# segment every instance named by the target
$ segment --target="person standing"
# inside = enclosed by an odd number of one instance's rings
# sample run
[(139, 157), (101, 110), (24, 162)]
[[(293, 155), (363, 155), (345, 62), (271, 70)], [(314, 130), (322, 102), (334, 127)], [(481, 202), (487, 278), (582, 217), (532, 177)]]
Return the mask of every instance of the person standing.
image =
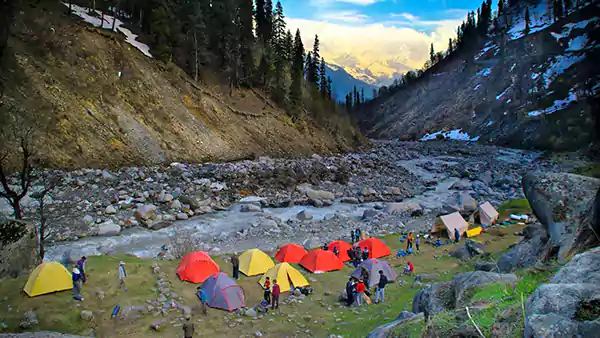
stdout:
[(336, 255), (339, 259), (339, 251), (337, 247), (338, 246), (334, 246), (333, 251), (334, 255)]
[(354, 244), (355, 242), (355, 230), (351, 230), (353, 229), (349, 230), (351, 231), (351, 243)]
[(347, 302), (346, 303), (348, 307), (352, 307), (351, 306), (354, 302), (355, 287), (354, 278), (350, 276), (349, 280), (346, 285)]
[(269, 305), (271, 302), (271, 286), (270, 277), (266, 277), (266, 280), (264, 284), (264, 299)]
[(119, 264), (118, 271), (119, 284), (119, 288), (123, 288), (126, 293), (129, 290), (127, 289), (125, 280), (128, 276), (125, 266), (125, 262), (121, 261)]
[(239, 279), (239, 259), (237, 255), (237, 253), (235, 253), (231, 258), (232, 267), (233, 271), (233, 278), (237, 280)]
[(359, 308), (361, 306), (364, 295), (364, 293), (366, 289), (364, 282), (361, 278), (358, 283), (356, 285), (356, 304)]
[(377, 285), (376, 292), (376, 296), (375, 303), (379, 303), (379, 299), (381, 296), (381, 303), (383, 303), (385, 299), (385, 291), (384, 289), (388, 282), (388, 278), (384, 275), (382, 270), (379, 270), (379, 281)]
[(413, 238), (412, 232), (410, 232), (407, 237), (407, 245), (406, 249), (408, 252), (409, 248), (412, 248), (412, 244)]
[(369, 251), (368, 247), (365, 247), (362, 253), (362, 259), (365, 261), (369, 259)]
[(81, 273), (77, 267), (74, 267), (72, 271), (73, 292), (74, 295), (78, 295), (81, 293), (82, 281)]
[(205, 290), (201, 287), (197, 287), (197, 290), (196, 294), (198, 297), (200, 301), (201, 305), (201, 311), (204, 316), (207, 316), (207, 304), (206, 306), (207, 300), (207, 295)]
[(79, 260), (77, 261), (76, 265), (80, 272), (81, 276), (82, 283), (84, 283), (87, 281), (87, 277), (84, 269), (86, 260), (86, 256), (84, 256)]
[(359, 245), (358, 247), (357, 245), (355, 255), (356, 256), (357, 264), (360, 264), (362, 260), (362, 250)]
[(356, 242), (359, 242), (360, 240), (360, 236), (361, 232), (359, 228), (356, 228), (355, 233)]
[(187, 315), (185, 323), (183, 324), (184, 338), (193, 338), (194, 332), (194, 324), (191, 322), (190, 321), (191, 317)]
[(279, 303), (280, 287), (278, 284), (276, 279), (273, 280), (272, 293), (272, 305), (271, 307), (273, 310), (278, 308)]
[(365, 288), (368, 289), (369, 285), (370, 276), (368, 271), (366, 268), (362, 267), (361, 270), (361, 277), (365, 285)]
[(418, 252), (420, 252), (420, 247), (419, 249), (420, 243), (420, 235), (417, 234), (416, 237), (415, 244), (417, 253)]
[(460, 239), (460, 234), (457, 228), (454, 229), (455, 239), (455, 243), (458, 243)]

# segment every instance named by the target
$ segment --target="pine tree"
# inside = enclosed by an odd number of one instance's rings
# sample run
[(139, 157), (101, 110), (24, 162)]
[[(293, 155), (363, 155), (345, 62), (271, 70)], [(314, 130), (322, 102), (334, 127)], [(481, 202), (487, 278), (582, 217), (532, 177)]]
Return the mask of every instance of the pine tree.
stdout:
[(364, 104), (365, 102), (364, 88), (365, 87), (361, 88), (360, 100), (361, 104)]
[(273, 9), (272, 0), (266, 0), (265, 5), (264, 11), (265, 19), (264, 36), (264, 40), (266, 43), (270, 41), (272, 37), (273, 33)]
[(553, 7), (553, 11), (554, 21), (558, 21), (559, 19), (563, 17), (564, 13), (563, 3), (562, 0), (554, 0)]
[(433, 43), (431, 43), (430, 52), (430, 57), (431, 65), (433, 66), (435, 63), (435, 53)]
[(505, 4), (505, 0), (499, 0), (498, 5), (498, 15), (502, 14), (504, 12)]
[(292, 82), (290, 90), (290, 98), (292, 105), (297, 107), (301, 105), (302, 91), (302, 86), (304, 74), (304, 56), (305, 52), (301, 37), (300, 31), (298, 29), (295, 36), (293, 52), (292, 69)]
[(272, 34), (272, 41), (273, 47), (278, 57), (282, 59), (286, 59), (285, 53), (284, 44), (286, 24), (284, 20), (283, 8), (279, 0), (273, 14), (273, 19), (272, 25), (273, 29)]
[(452, 53), (453, 51), (453, 45), (452, 38), (449, 38), (448, 50), (448, 54)]
[(332, 100), (332, 81), (331, 77), (328, 76), (327, 79), (327, 96), (329, 100)]
[(253, 13), (253, 4), (252, 0), (238, 0), (239, 4), (237, 21), (238, 25), (240, 51), (241, 73), (240, 75), (242, 84), (247, 85), (251, 85), (251, 80), (253, 75), (254, 67), (253, 48), (255, 41), (253, 30), (253, 23), (252, 19)]
[(564, 0), (564, 4), (565, 14), (568, 15), (571, 8), (572, 8), (572, 4), (573, 6), (572, 0)]
[(206, 1), (195, 1), (187, 5), (184, 9), (188, 14), (187, 20), (184, 29), (191, 37), (192, 45), (190, 53), (190, 59), (194, 61), (190, 63), (190, 70), (194, 77), (194, 81), (198, 81), (200, 70), (200, 65), (205, 63), (207, 46), (208, 38), (206, 32), (205, 13), (207, 13), (207, 5)]
[(354, 98), (353, 105), (354, 109), (358, 109), (360, 106), (360, 100), (358, 92), (356, 86), (354, 86), (353, 91), (353, 100)]
[(311, 82), (316, 85), (317, 85), (317, 90), (318, 88), (320, 75), (319, 77), (320, 65), (320, 63), (321, 57), (319, 53), (320, 49), (320, 43), (318, 37), (318, 35), (315, 35), (314, 43), (312, 53), (312, 61), (314, 72), (314, 74), (310, 82)]
[(294, 53), (294, 39), (290, 30), (288, 29), (286, 33), (285, 38), (283, 43), (284, 49), (285, 58), (290, 65), (293, 63)]
[(321, 57), (319, 74), (320, 76), (319, 85), (320, 91), (323, 97), (327, 97), (327, 87), (328, 85), (326, 73), (326, 65), (323, 57), (322, 59)]
[(530, 30), (530, 16), (529, 7), (526, 7), (525, 14), (525, 25), (524, 34), (527, 35), (529, 34)]
[(256, 24), (256, 30), (258, 38), (262, 41), (266, 41), (265, 36), (266, 25), (265, 8), (265, 0), (256, 0), (255, 18)]
[(352, 106), (352, 95), (353, 94), (350, 93), (346, 94), (345, 103), (346, 109), (348, 112), (352, 111), (353, 107)]

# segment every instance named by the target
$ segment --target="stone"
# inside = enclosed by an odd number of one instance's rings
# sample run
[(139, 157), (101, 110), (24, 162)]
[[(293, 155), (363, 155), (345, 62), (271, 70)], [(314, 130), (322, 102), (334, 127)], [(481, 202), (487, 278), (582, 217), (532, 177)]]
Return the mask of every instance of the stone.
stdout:
[(593, 245), (588, 239), (593, 236), (592, 228), (598, 227), (598, 224), (593, 222), (589, 214), (595, 214), (594, 200), (600, 187), (600, 179), (565, 173), (528, 173), (523, 176), (522, 183), (523, 190), (536, 217), (548, 232), (551, 246), (558, 247), (558, 256), (561, 262), (572, 249), (577, 248), (576, 252), (585, 250), (588, 246)]
[(108, 181), (114, 181), (118, 179), (110, 173), (106, 170), (102, 170), (101, 174), (103, 178), (104, 179)]
[(245, 204), (241, 205), (240, 211), (243, 212), (262, 212), (262, 210), (260, 206), (253, 204), (247, 203), (249, 204)]
[(192, 316), (192, 311), (191, 307), (187, 306), (182, 306), (181, 309), (183, 315), (187, 318)]
[(517, 281), (517, 276), (513, 274), (503, 274), (481, 271), (474, 271), (455, 275), (452, 281), (454, 285), (454, 298), (456, 303), (455, 307), (457, 308), (462, 306), (463, 296), (467, 290), (477, 286), (501, 282), (504, 283), (512, 283)]
[(326, 191), (322, 190), (317, 190), (307, 189), (306, 191), (306, 195), (309, 199), (318, 200), (333, 200), (335, 199), (335, 195), (331, 192)]
[(105, 292), (102, 290), (96, 290), (95, 295), (96, 293), (96, 297), (100, 300), (104, 300), (105, 296)]
[(396, 187), (389, 187), (385, 189), (384, 193), (387, 195), (400, 195), (402, 194), (402, 190), (400, 188)]
[(182, 208), (182, 204), (179, 200), (176, 200), (172, 201), (172, 202), (170, 206), (171, 209), (178, 210)]
[(16, 235), (14, 240), (7, 241), (6, 244), (0, 243), (0, 278), (7, 277), (27, 276), (38, 265), (39, 249), (34, 232), (34, 227), (37, 222), (27, 223), (21, 221), (3, 220), (0, 215), (0, 222), (8, 222), (2, 225), (6, 229), (13, 229), (15, 234), (23, 234), (20, 237)]
[(303, 221), (307, 220), (311, 220), (313, 219), (313, 215), (309, 212), (305, 210), (303, 210), (297, 214), (297, 219)]
[(389, 203), (385, 206), (384, 211), (388, 214), (395, 214), (412, 213), (416, 211), (422, 211), (422, 208), (419, 203), (413, 202), (403, 202), (399, 203)]
[(559, 272), (555, 276), (550, 279), (550, 283), (579, 283), (596, 284), (600, 282), (600, 269), (598, 268), (600, 263), (600, 247), (597, 247), (584, 253), (576, 255), (572, 258), (570, 262), (563, 266)]
[(357, 198), (353, 197), (343, 197), (341, 200), (342, 203), (353, 204), (359, 204), (359, 200)]
[(157, 221), (159, 222), (154, 222), (149, 225), (148, 228), (148, 229), (156, 231), (161, 229), (166, 228), (172, 225), (174, 223), (167, 221)]
[(244, 314), (245, 316), (254, 318), (255, 317), (257, 316), (257, 311), (254, 309), (250, 308), (246, 310)]
[(496, 264), (492, 262), (485, 262), (479, 261), (474, 263), (474, 268), (475, 270), (493, 272), (499, 272)]
[(38, 325), (39, 323), (36, 313), (32, 310), (28, 310), (30, 311), (25, 312), (22, 320), (20, 323), (20, 327), (23, 329), (30, 329)]
[(176, 216), (171, 214), (163, 214), (162, 216), (162, 220), (165, 221), (174, 221), (176, 220)]
[(87, 322), (91, 322), (95, 320), (94, 315), (92, 311), (86, 310), (82, 310), (80, 313), (80, 315), (81, 319)]
[(322, 200), (316, 199), (311, 199), (311, 205), (312, 205), (317, 208), (320, 208), (324, 206), (324, 202)]
[(378, 215), (380, 213), (376, 210), (372, 209), (368, 209), (364, 210), (362, 217), (363, 220), (366, 219), (372, 218)]
[(260, 332), (262, 331), (255, 331), (254, 334), (255, 337), (261, 337), (264, 335)]
[(98, 227), (97, 235), (100, 236), (117, 236), (119, 235), (121, 230), (121, 226), (117, 224), (116, 224), (112, 222), (114, 221), (110, 220), (109, 221), (102, 223), (96, 227)]
[(154, 331), (159, 332), (163, 330), (165, 325), (165, 323), (163, 320), (159, 320), (154, 322), (151, 324), (151, 329)]
[(174, 198), (173, 195), (169, 194), (160, 194), (158, 197), (158, 202), (163, 203), (167, 203), (173, 201)]
[(467, 192), (460, 192), (459, 194), (458, 201), (459, 205), (463, 211), (468, 212), (473, 212), (476, 210), (478, 205), (476, 200)]
[(446, 282), (444, 283), (434, 283), (426, 286), (417, 292), (417, 294), (413, 297), (412, 312), (415, 313), (419, 313), (424, 312), (426, 317), (435, 315), (450, 309), (454, 306), (454, 290), (453, 292), (454, 282)]
[(302, 246), (308, 250), (310, 250), (314, 248), (319, 247), (320, 245), (316, 239), (312, 238), (308, 238), (302, 242)]
[(114, 206), (110, 205), (106, 207), (104, 213), (109, 215), (116, 214), (117, 212), (116, 208)]
[(178, 220), (185, 220), (189, 219), (189, 217), (187, 213), (177, 213), (176, 218)]
[(95, 221), (94, 217), (90, 215), (87, 215), (83, 217), (83, 221), (86, 225), (90, 225), (94, 223)]
[(484, 246), (483, 244), (470, 239), (466, 239), (460, 247), (450, 253), (450, 256), (460, 259), (464, 261), (468, 260), (475, 256), (484, 254), (485, 252)]
[(376, 195), (379, 193), (376, 190), (369, 187), (364, 187), (361, 191), (361, 195), (366, 197)]
[(511, 272), (518, 269), (530, 267), (534, 265), (537, 262), (538, 258), (544, 255), (546, 243), (548, 242), (548, 236), (544, 228), (541, 224), (537, 223), (527, 226), (523, 231), (523, 239), (498, 259), (497, 265), (499, 270), (504, 273)]
[(200, 208), (202, 205), (199, 199), (195, 197), (184, 195), (183, 195), (179, 197), (179, 199), (181, 202), (182, 203), (190, 206), (190, 208), (195, 209), (193, 210)]
[(141, 205), (137, 207), (134, 213), (135, 218), (140, 222), (146, 222), (149, 220), (153, 219), (156, 215), (156, 211), (157, 209), (155, 205), (151, 204), (144, 204), (146, 205)]
[(254, 196), (247, 196), (245, 197), (244, 197), (237, 202), (240, 204), (252, 204), (261, 205), (261, 206), (266, 203), (266, 199), (262, 197)]

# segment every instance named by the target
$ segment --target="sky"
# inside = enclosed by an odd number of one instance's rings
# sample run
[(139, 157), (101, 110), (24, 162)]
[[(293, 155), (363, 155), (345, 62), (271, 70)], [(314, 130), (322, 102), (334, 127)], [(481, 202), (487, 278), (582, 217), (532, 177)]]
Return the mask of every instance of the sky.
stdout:
[(447, 50), (449, 37), (455, 37), (456, 29), (466, 16), (468, 11), (474, 10), (481, 5), (481, 0), (281, 0), (288, 27), (293, 30), (300, 28), (306, 48), (311, 50), (315, 34), (318, 34), (321, 42), (321, 53), (327, 61), (343, 66), (369, 69), (373, 72), (389, 74), (407, 68), (420, 68), (427, 59), (431, 42), (436, 50)]

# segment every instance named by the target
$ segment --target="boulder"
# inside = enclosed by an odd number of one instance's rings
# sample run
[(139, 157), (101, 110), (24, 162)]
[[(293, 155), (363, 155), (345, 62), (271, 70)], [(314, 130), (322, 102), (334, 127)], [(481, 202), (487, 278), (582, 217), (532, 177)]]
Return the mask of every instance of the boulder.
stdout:
[(512, 283), (517, 281), (517, 276), (513, 274), (503, 274), (481, 271), (474, 271), (455, 275), (453, 279), (455, 306), (457, 308), (462, 306), (463, 297), (466, 291), (477, 286), (495, 283)]
[(237, 202), (240, 204), (251, 204), (262, 205), (267, 203), (265, 202), (267, 202), (265, 198), (256, 196), (247, 196), (245, 197), (244, 197)]
[(474, 269), (480, 271), (495, 272), (499, 272), (496, 264), (492, 262), (485, 262), (479, 261), (474, 263)]
[(173, 195), (169, 194), (160, 194), (157, 199), (158, 199), (158, 202), (163, 203), (167, 203), (173, 201), (174, 197)]
[(311, 220), (313, 219), (313, 215), (309, 212), (305, 210), (302, 211), (297, 214), (298, 221), (299, 220), (303, 221), (307, 220)]
[(590, 210), (594, 210), (594, 200), (600, 187), (600, 179), (591, 178), (573, 174), (561, 173), (529, 173), (523, 176), (522, 182), (523, 190), (536, 217), (548, 232), (551, 246), (559, 248), (558, 255), (562, 261), (575, 246), (580, 250), (584, 250), (586, 246), (580, 247), (581, 242), (588, 243), (590, 235), (589, 227), (598, 225), (588, 223), (593, 220), (589, 219)]
[(484, 246), (483, 244), (470, 239), (466, 239), (460, 247), (450, 253), (451, 256), (462, 260), (468, 260), (475, 256), (484, 254), (485, 252)]
[(156, 211), (157, 209), (155, 205), (151, 204), (144, 204), (146, 205), (141, 205), (137, 207), (134, 213), (135, 218), (139, 221), (139, 222), (144, 223), (152, 219), (156, 216)]
[[(6, 237), (10, 232), (16, 236), (7, 236), (12, 239), (4, 243), (0, 243), (0, 278), (7, 277), (16, 277), (22, 275), (28, 275), (30, 271), (34, 269), (38, 264), (39, 250), (34, 232), (33, 224), (17, 221), (4, 221), (0, 220), (0, 229)], [(18, 234), (24, 234), (19, 237)]]
[(83, 217), (83, 220), (84, 224), (89, 225), (93, 224), (95, 221), (94, 217), (90, 215), (87, 215)]
[(176, 220), (176, 216), (171, 214), (163, 214), (162, 216), (162, 220), (165, 221), (174, 221)]
[(357, 198), (353, 197), (343, 197), (341, 200), (342, 203), (353, 204), (359, 204), (359, 200)]
[(100, 236), (117, 236), (119, 235), (121, 230), (121, 226), (118, 224), (116, 224), (111, 220), (108, 221), (100, 224), (98, 227), (97, 235)]
[(544, 228), (541, 224), (537, 223), (527, 226), (523, 231), (524, 237), (521, 241), (511, 248), (508, 252), (501, 256), (497, 263), (499, 270), (504, 273), (511, 272), (518, 269), (530, 267), (534, 265), (540, 256), (544, 253), (546, 244), (548, 241), (548, 237)]
[(108, 205), (105, 209), (104, 213), (109, 215), (116, 214), (117, 212), (116, 208), (114, 206), (110, 205)]
[(165, 326), (165, 322), (163, 320), (159, 320), (154, 322), (151, 324), (151, 329), (154, 331), (159, 332), (163, 330)]
[(600, 247), (597, 247), (586, 252), (575, 256), (551, 279), (551, 283), (583, 283), (596, 284), (600, 282)]
[(435, 283), (426, 286), (417, 292), (413, 299), (412, 310), (413, 313), (419, 313), (424, 312), (426, 317), (432, 316), (445, 311), (454, 307), (454, 295), (453, 290), (454, 286), (453, 282), (446, 282), (444, 283)]
[(195, 210), (196, 209), (200, 208), (202, 205), (201, 200), (195, 197), (186, 195), (183, 195), (179, 197), (180, 202), (187, 205), (191, 207), (190, 208)]
[(460, 192), (459, 194), (458, 201), (459, 205), (463, 211), (468, 212), (474, 212), (477, 208), (478, 205), (476, 200), (467, 192)]
[(243, 212), (261, 212), (262, 210), (260, 206), (253, 204), (243, 204), (240, 209), (242, 213)]
[(363, 213), (362, 219), (368, 219), (374, 217), (380, 213), (376, 210), (372, 209), (365, 209)]
[(451, 185), (450, 189), (459, 190), (471, 190), (472, 188), (472, 184), (470, 180), (466, 179), (462, 179)]
[(171, 203), (170, 207), (171, 209), (178, 210), (182, 208), (182, 204), (179, 200), (175, 200)]
[(176, 215), (176, 219), (179, 220), (185, 220), (189, 219), (189, 217), (187, 213), (181, 212), (182, 213), (177, 213)]
[(389, 203), (385, 206), (384, 211), (385, 212), (389, 214), (395, 214), (412, 213), (416, 211), (422, 211), (422, 208), (419, 203), (415, 202), (402, 202), (400, 203)]
[(308, 250), (310, 251), (311, 250), (314, 248), (318, 247), (321, 245), (313, 238), (308, 238), (302, 242), (302, 246)]
[(148, 229), (156, 231), (161, 229), (166, 228), (172, 225), (173, 223), (174, 222), (166, 221), (158, 221), (160, 222), (155, 222), (151, 223), (148, 227)]
[(368, 187), (364, 187), (361, 191), (361, 195), (366, 197), (371, 196), (379, 194), (378, 193), (375, 189)]
[(384, 194), (389, 195), (400, 195), (402, 194), (402, 190), (400, 188), (396, 187), (389, 187), (384, 190)]
[(94, 315), (92, 311), (86, 310), (82, 310), (80, 313), (80, 315), (81, 319), (87, 322), (91, 322), (95, 320)]
[(22, 320), (19, 326), (23, 329), (30, 329), (38, 325), (39, 323), (36, 313), (32, 310), (28, 310), (30, 311), (25, 312)]
[(311, 199), (316, 200), (333, 200), (335, 199), (335, 195), (331, 192), (326, 191), (322, 190), (317, 190), (307, 189), (306, 192), (306, 196)]
[(367, 338), (386, 338), (392, 336), (392, 333), (398, 329), (398, 327), (412, 320), (423, 318), (423, 314), (417, 314), (410, 312), (406, 311), (402, 311), (398, 317), (393, 321), (389, 323), (380, 326), (376, 328), (367, 334)]

